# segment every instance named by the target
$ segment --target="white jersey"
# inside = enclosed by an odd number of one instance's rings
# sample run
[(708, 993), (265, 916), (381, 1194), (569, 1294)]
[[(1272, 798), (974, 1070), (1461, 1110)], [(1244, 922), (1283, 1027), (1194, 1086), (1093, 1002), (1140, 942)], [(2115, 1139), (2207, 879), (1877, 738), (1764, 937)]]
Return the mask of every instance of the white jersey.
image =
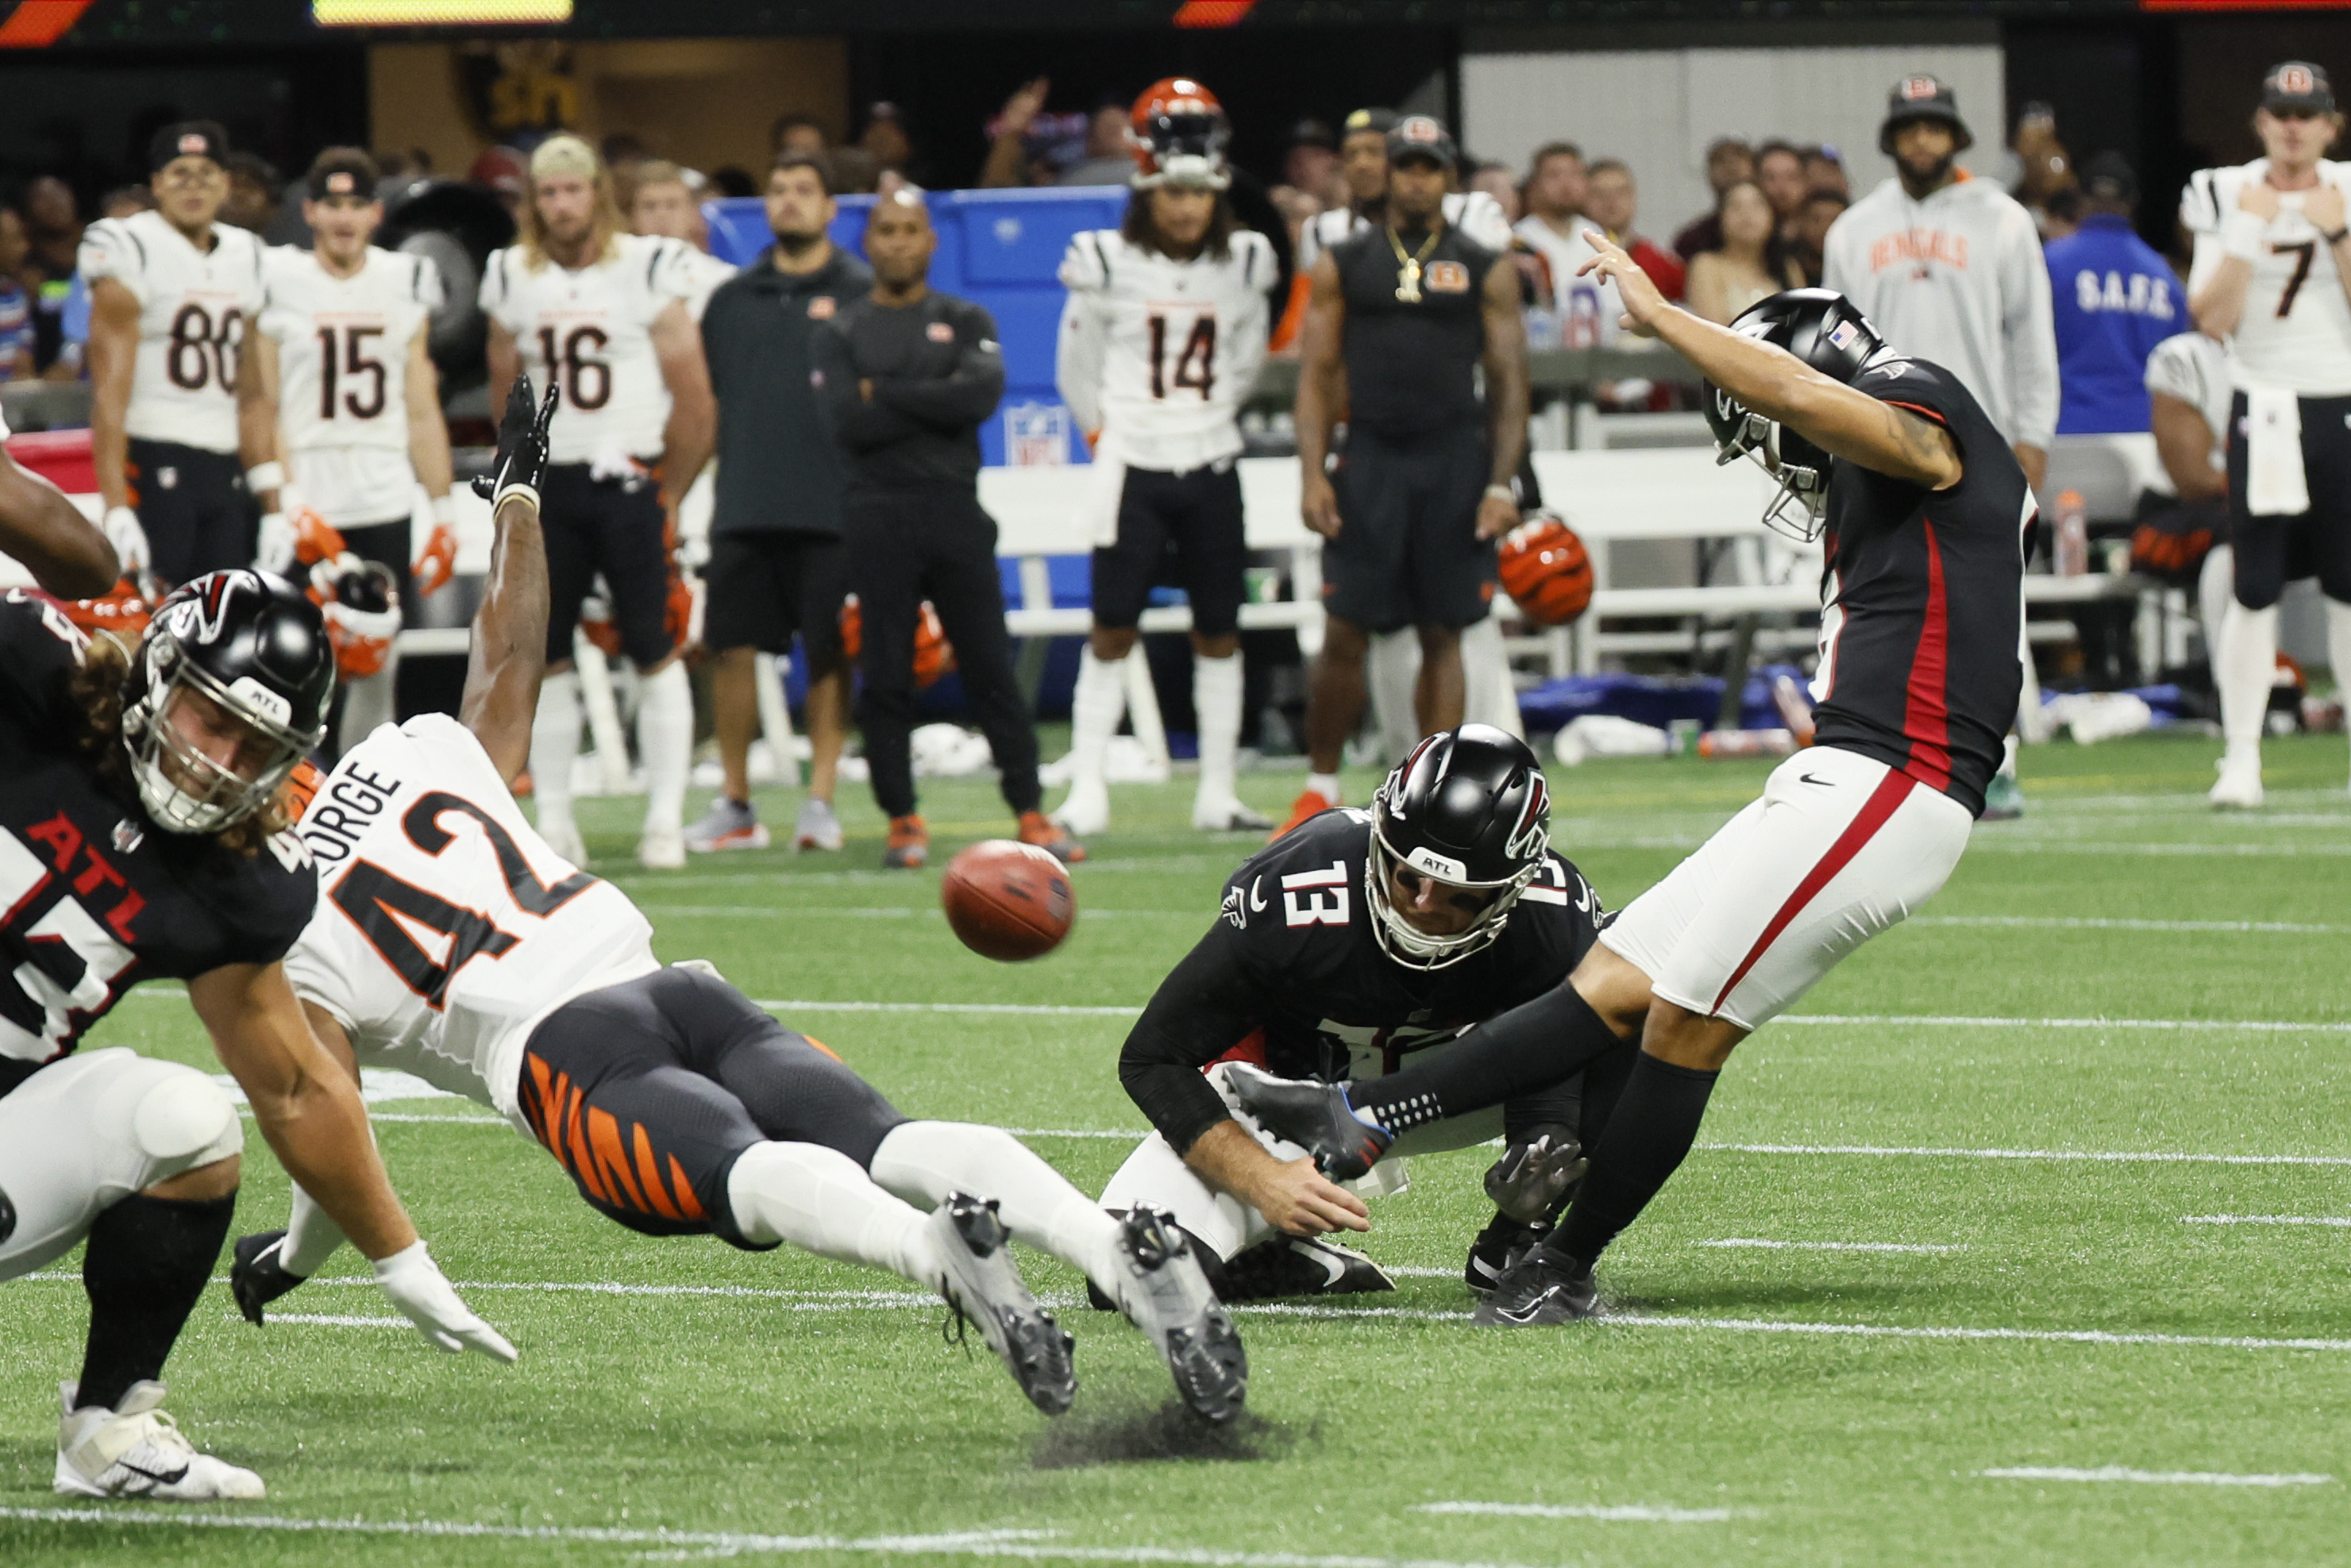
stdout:
[(2189, 330), (2162, 340), (2152, 350), (2144, 372), (2144, 384), (2150, 393), (2161, 392), (2191, 404), (2203, 414), (2212, 435), (2211, 459), (2214, 468), (2225, 468), (2228, 426), (2233, 394), (2226, 346), (2199, 331)]
[(279, 373), (278, 423), (283, 455), (305, 501), (338, 528), (407, 519), (413, 508), (416, 478), (411, 461), (406, 377), (413, 342), (444, 298), (439, 269), (426, 257), (370, 246), (360, 270), (349, 279), (334, 277), (309, 250), (285, 246), (269, 250), (264, 264), (265, 292), (257, 327), (277, 347)]
[(236, 382), (244, 331), (261, 302), (264, 247), (256, 236), (245, 230), (216, 223), (210, 251), (201, 251), (158, 213), (147, 210), (121, 219), (100, 219), (84, 230), (78, 267), (87, 283), (111, 277), (127, 287), (141, 308), (138, 346), (125, 429), (130, 436), (225, 454), (238, 451)]
[[(2235, 385), (2243, 389), (2283, 388), (2306, 397), (2351, 395), (2351, 309), (2330, 247), (2301, 210), (2307, 192), (2281, 192), (2279, 214), (2269, 222), (2232, 340), (2231, 375)], [(2246, 186), (2266, 178), (2266, 158), (2241, 165), (2201, 170), (2192, 175), (2181, 197), (2180, 220), (2195, 237), (2189, 287), (2191, 296), (2203, 287), (2225, 258), (2222, 231)], [(2316, 168), (2319, 180), (2351, 194), (2351, 163), (2322, 160)]]
[(691, 287), (686, 301), (689, 315), (697, 324), (701, 320), (710, 298), (717, 287), (737, 274), (738, 267), (688, 245), (683, 265)]
[(491, 760), (470, 732), (447, 715), (424, 714), (397, 727), (386, 724), (346, 755), (310, 803), (298, 830), (317, 860), (320, 895), (315, 915), (284, 962), (298, 996), (322, 1008), (344, 1028), (360, 1064), (397, 1069), (493, 1106), (526, 1131), (517, 1099), (521, 1054), (531, 1030), (551, 1010), (579, 995), (656, 971), (650, 924), (622, 893), (559, 858), (525, 821)]
[[(1480, 245), (1501, 253), (1510, 248), (1512, 231), (1507, 215), (1489, 192), (1472, 191), (1448, 193), (1442, 198), (1441, 214), (1447, 223)], [(1372, 224), (1351, 206), (1324, 210), (1304, 227), (1298, 248), (1296, 268), (1301, 272), (1310, 268), (1321, 253), (1368, 229)]]
[(672, 402), (651, 338), (652, 324), (671, 302), (691, 299), (695, 287), (692, 246), (675, 239), (622, 235), (605, 257), (574, 271), (543, 259), (535, 268), (521, 246), (493, 253), (486, 266), (478, 300), (484, 311), (514, 337), (525, 367), (538, 386), (559, 376), (564, 398), (551, 426), (551, 462), (619, 465), (624, 459), (653, 460), (662, 453)]
[(1270, 241), (1253, 230), (1235, 230), (1222, 259), (1204, 255), (1185, 262), (1129, 244), (1116, 230), (1103, 229), (1074, 235), (1059, 271), (1068, 295), (1060, 329), (1056, 379), (1062, 397), (1083, 430), (1102, 432), (1095, 457), (1149, 470), (1182, 473), (1233, 458), (1244, 447), (1237, 419), (1267, 351), (1270, 307), (1266, 291), (1276, 281), (1277, 265)]
[(1581, 234), (1586, 221), (1579, 216), (1571, 219), (1571, 233), (1562, 236), (1541, 217), (1530, 214), (1515, 225), (1513, 232), (1527, 246), (1543, 257), (1552, 276), (1554, 308), (1560, 322), (1560, 347), (1570, 349), (1616, 346), (1621, 334), (1622, 304), (1615, 283), (1590, 276), (1578, 276), (1579, 269), (1598, 254)]

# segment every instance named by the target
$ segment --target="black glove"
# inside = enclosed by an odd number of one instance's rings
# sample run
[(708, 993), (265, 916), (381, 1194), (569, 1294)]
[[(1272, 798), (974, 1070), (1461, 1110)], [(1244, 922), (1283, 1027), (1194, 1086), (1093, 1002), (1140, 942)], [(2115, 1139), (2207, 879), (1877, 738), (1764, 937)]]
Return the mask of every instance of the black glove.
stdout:
[(549, 462), (549, 427), (560, 401), (559, 384), (551, 380), (543, 402), (536, 402), (528, 373), (520, 373), (514, 381), (500, 423), (494, 475), (473, 479), (475, 493), (492, 503), (493, 510), (512, 494), (528, 494), (535, 507)]
[(1486, 1194), (1504, 1214), (1525, 1224), (1548, 1224), (1569, 1190), (1589, 1168), (1579, 1142), (1569, 1129), (1556, 1124), (1536, 1126), (1510, 1145), (1483, 1177)]
[(235, 1242), (229, 1284), (240, 1311), (248, 1321), (257, 1325), (265, 1322), (265, 1307), (304, 1283), (308, 1276), (297, 1276), (285, 1271), (277, 1261), (287, 1232), (279, 1230), (242, 1237)]

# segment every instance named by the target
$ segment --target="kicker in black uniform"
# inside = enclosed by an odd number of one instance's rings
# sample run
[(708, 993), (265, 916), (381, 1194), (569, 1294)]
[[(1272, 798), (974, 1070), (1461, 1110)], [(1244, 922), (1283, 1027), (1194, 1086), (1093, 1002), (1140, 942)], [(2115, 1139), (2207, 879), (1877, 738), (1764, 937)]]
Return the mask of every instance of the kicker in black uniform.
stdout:
[(1371, 1261), (1318, 1237), (1369, 1228), (1361, 1198), (1402, 1189), (1401, 1154), (1465, 1147), (1506, 1134), (1509, 1148), (1487, 1183), (1501, 1209), (1471, 1253), (1468, 1277), (1474, 1289), (1489, 1285), (1530, 1224), (1553, 1215), (1631, 1062), (1629, 1048), (1572, 1079), (1490, 1112), (1437, 1123), (1399, 1142), (1349, 1190), (1323, 1177), (1301, 1150), (1258, 1130), (1225, 1089), (1236, 1064), (1254, 1064), (1280, 1078), (1335, 1083), (1376, 1079), (1425, 1053), (1441, 1054), (1467, 1028), (1557, 987), (1591, 946), (1603, 919), (1599, 900), (1575, 867), (1548, 847), (1548, 786), (1526, 744), (1491, 727), (1471, 725), (1425, 739), (1388, 777), (1370, 810), (1329, 810), (1277, 841), (1234, 873), (1217, 923), (1164, 981), (1124, 1045), (1122, 1082), (1156, 1128), (1112, 1179), (1102, 1201), (1113, 1209), (1145, 1201), (1165, 1207), (1225, 1269), (1224, 1294), (1238, 1297), (1389, 1288)]

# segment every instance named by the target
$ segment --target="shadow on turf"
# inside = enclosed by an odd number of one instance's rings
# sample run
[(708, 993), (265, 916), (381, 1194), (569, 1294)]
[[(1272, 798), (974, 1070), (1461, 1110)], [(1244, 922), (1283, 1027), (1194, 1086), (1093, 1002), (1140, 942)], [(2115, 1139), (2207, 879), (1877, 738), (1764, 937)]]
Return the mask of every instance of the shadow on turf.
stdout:
[(1050, 1470), (1099, 1465), (1165, 1460), (1249, 1461), (1286, 1457), (1298, 1439), (1288, 1428), (1245, 1411), (1231, 1424), (1214, 1425), (1199, 1417), (1178, 1401), (1171, 1399), (1154, 1411), (1058, 1419), (1040, 1436), (1032, 1457), (1035, 1469)]

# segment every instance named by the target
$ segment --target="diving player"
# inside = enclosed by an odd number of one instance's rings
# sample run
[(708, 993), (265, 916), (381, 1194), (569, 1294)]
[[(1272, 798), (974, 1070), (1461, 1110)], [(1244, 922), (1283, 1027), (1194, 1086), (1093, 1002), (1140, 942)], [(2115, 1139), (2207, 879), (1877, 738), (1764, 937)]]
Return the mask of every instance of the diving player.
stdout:
[(1726, 329), (1669, 304), (1624, 250), (1590, 233), (1599, 255), (1590, 267), (1618, 285), (1630, 326), (1660, 338), (1708, 377), (1708, 421), (1726, 456), (1756, 455), (1781, 483), (1765, 521), (1826, 544), (1814, 744), (1778, 767), (1762, 795), (1613, 921), (1563, 987), (1483, 1027), (1457, 1050), (1353, 1090), (1296, 1084), (1231, 1070), (1243, 1106), (1347, 1176), (1408, 1129), (1541, 1089), (1637, 1033), (1642, 1048), (1574, 1200), (1558, 1228), (1506, 1276), (1479, 1312), (1479, 1322), (1512, 1325), (1564, 1322), (1594, 1310), (1593, 1260), (1667, 1181), (1689, 1151), (1719, 1070), (1740, 1040), (1789, 1008), (1846, 954), (1920, 906), (1940, 888), (1963, 852), (2020, 698), (2023, 560), (2036, 510), (2017, 458), (1982, 408), (1949, 371), (1890, 347), (1841, 294), (1792, 290), (1754, 306)]
[(1103, 759), (1124, 709), (1128, 663), (1150, 590), (1172, 575), (1189, 598), (1200, 771), (1192, 820), (1200, 831), (1265, 830), (1273, 824), (1237, 798), (1237, 758), (1244, 699), (1238, 623), (1248, 557), (1238, 461), (1244, 445), (1237, 417), (1265, 355), (1270, 327), (1267, 293), (1279, 269), (1266, 236), (1237, 225), (1226, 191), (1231, 181), (1224, 152), (1230, 130), (1213, 93), (1188, 78), (1170, 78), (1149, 89), (1134, 105), (1134, 191), (1121, 227), (1076, 235), (1060, 268), (1069, 296), (1061, 319), (1056, 382), (1092, 446), (1092, 631), (1081, 660), (1072, 707), (1072, 786), (1054, 818), (1079, 837), (1105, 831), (1111, 817)]
[[(1069, 1340), (1021, 1284), (1004, 1245), (1008, 1234), (1074, 1263), (1154, 1341), (1190, 1407), (1214, 1421), (1238, 1416), (1246, 1394), (1246, 1359), (1238, 1335), (1171, 1218), (1144, 1206), (1106, 1214), (999, 1128), (906, 1119), (828, 1051), (776, 1021), (703, 965), (661, 966), (643, 916), (617, 888), (576, 869), (528, 827), (506, 789), (529, 749), (549, 602), (537, 528), (535, 481), (545, 465), (548, 411), (534, 419), (526, 382), (517, 382), (502, 434), (497, 549), (474, 637), (460, 723), (432, 714), (380, 731), (348, 754), (317, 794), (299, 831), (319, 859), (321, 903), (287, 964), (312, 1026), (354, 1077), (359, 1064), (395, 1066), (496, 1108), (558, 1158), (591, 1207), (648, 1235), (709, 1234), (754, 1251), (789, 1240), (820, 1255), (867, 1263), (935, 1289), (975, 1321), (1030, 1399), (1048, 1414), (1068, 1409), (1075, 1386)], [(298, 1191), (289, 1230), (239, 1240), (232, 1283), (248, 1317), (316, 1270), (342, 1240), (337, 1227)], [(445, 933), (428, 951), (415, 933)]]
[[(264, 507), (256, 563), (275, 573), (350, 554), (382, 567), (398, 594), (413, 579), (421, 594), (436, 592), (453, 575), (455, 546), (451, 453), (427, 340), (431, 316), (444, 298), (439, 271), (427, 257), (377, 248), (371, 242), (383, 217), (374, 161), (357, 148), (328, 148), (316, 158), (307, 176), (304, 217), (314, 235), (314, 248), (272, 247), (264, 259), (264, 298), (246, 347), (240, 394), (246, 484)], [(397, 659), (388, 653), (374, 673), (346, 680), (333, 745), (338, 753), (392, 717)], [(420, 481), (429, 497), (434, 525), (411, 563), (412, 518)]]
[[(1120, 1078), (1155, 1128), (1104, 1189), (1103, 1206), (1163, 1205), (1220, 1270), (1224, 1299), (1391, 1288), (1371, 1260), (1317, 1238), (1369, 1227), (1359, 1196), (1318, 1174), (1311, 1159), (1235, 1108), (1225, 1062), (1251, 1062), (1285, 1078), (1363, 1082), (1451, 1048), (1464, 1030), (1559, 985), (1590, 949), (1603, 917), (1599, 901), (1576, 868), (1550, 849), (1548, 787), (1526, 744), (1491, 727), (1470, 725), (1422, 740), (1388, 778), (1369, 810), (1327, 811), (1274, 841), (1229, 879), (1219, 920), (1165, 979), (1125, 1042)], [(1465, 1147), (1503, 1134), (1507, 1148), (1487, 1182), (1501, 1210), (1470, 1250), (1466, 1278), (1484, 1291), (1555, 1214), (1632, 1063), (1629, 1046), (1570, 1082), (1502, 1108), (1422, 1127), (1383, 1153), (1365, 1184), (1373, 1196), (1402, 1186), (1398, 1155)]]

